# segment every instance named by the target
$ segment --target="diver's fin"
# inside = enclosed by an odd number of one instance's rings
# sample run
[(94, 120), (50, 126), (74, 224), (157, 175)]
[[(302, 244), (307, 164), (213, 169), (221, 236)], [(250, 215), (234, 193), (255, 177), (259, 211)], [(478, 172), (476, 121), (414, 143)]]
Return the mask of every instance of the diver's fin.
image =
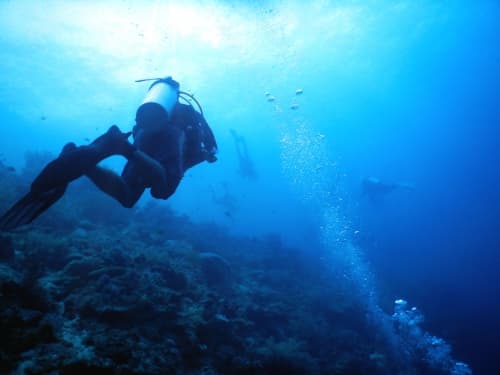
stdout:
[(0, 231), (7, 231), (12, 230), (20, 226), (25, 225), (30, 223), (51, 206), (63, 196), (67, 185), (52, 189), (42, 193), (35, 193), (31, 191), (22, 198), (9, 209), (0, 219)]

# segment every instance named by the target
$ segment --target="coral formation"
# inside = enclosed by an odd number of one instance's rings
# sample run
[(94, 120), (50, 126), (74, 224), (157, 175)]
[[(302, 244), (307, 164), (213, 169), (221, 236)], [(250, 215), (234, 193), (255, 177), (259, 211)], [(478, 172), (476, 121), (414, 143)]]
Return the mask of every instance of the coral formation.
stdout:
[[(193, 224), (187, 217), (178, 215), (163, 204), (150, 202), (135, 210), (124, 210), (107, 197), (99, 194), (84, 182), (78, 182), (64, 199), (33, 225), (0, 237), (0, 373), (50, 373), (155, 374), (396, 374), (403, 371), (390, 349), (365, 322), (365, 313), (349, 289), (350, 283), (342, 283), (338, 275), (332, 275), (332, 267), (305, 251), (286, 247), (273, 234), (262, 239), (230, 236), (213, 223)], [(408, 311), (398, 311), (394, 319), (407, 341), (413, 340)], [(2, 192), (24, 184), (21, 176), (3, 173), (0, 179)], [(437, 366), (434, 373), (447, 373)], [(8, 204), (2, 199), (0, 207)]]

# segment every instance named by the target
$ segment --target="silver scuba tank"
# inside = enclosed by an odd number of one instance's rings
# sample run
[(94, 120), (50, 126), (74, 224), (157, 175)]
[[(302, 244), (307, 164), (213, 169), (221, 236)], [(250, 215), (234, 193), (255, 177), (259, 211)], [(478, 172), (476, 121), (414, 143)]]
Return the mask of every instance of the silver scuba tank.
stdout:
[(179, 84), (170, 77), (156, 80), (150, 87), (143, 101), (137, 110), (136, 115), (136, 122), (138, 126), (149, 132), (149, 131), (153, 132), (158, 131), (165, 127), (172, 117), (172, 113), (176, 103), (178, 102), (179, 94)]

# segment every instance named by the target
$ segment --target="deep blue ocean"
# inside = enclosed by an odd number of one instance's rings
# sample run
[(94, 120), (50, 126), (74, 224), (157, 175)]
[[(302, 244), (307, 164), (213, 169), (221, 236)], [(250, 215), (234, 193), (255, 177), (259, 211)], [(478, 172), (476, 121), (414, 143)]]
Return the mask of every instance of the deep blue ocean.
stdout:
[[(116, 123), (125, 131), (133, 128), (135, 112), (149, 86), (134, 80), (171, 75), (200, 102), (219, 145), (218, 161), (213, 164), (204, 163), (188, 171), (174, 196), (161, 204), (195, 223), (213, 222), (231, 235), (254, 238), (269, 237), (305, 252), (309, 258), (330, 263), (352, 282), (354, 293), (367, 310), (391, 316), (396, 299), (405, 299), (425, 316), (421, 329), (445, 340), (452, 348), (452, 357), (469, 365), (474, 374), (500, 374), (500, 5), (498, 1), (319, 1), (289, 1), (226, 2), (220, 1), (181, 2), (87, 1), (0, 1), (0, 161), (18, 172), (23, 170), (26, 153), (46, 151), (56, 155), (67, 141), (85, 145)], [(119, 171), (125, 161), (117, 156), (103, 163)], [(151, 199), (147, 192), (138, 205), (145, 206)]]

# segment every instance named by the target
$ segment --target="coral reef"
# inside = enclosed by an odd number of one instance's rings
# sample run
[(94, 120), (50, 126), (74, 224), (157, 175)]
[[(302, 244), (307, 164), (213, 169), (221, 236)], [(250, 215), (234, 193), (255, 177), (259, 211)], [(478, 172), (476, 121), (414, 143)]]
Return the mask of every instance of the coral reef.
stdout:
[[(366, 324), (365, 312), (338, 275), (332, 275), (332, 267), (305, 250), (286, 248), (273, 234), (261, 239), (230, 236), (214, 224), (193, 224), (187, 217), (177, 215), (164, 204), (150, 202), (137, 209), (125, 210), (84, 181), (78, 181), (63, 199), (34, 224), (11, 233), (2, 233), (0, 239), (0, 373), (55, 374), (98, 373), (103, 374), (396, 374), (402, 371), (390, 350)], [(0, 199), (0, 207), (5, 207), (19, 186), (18, 196), (28, 187), (21, 176), (0, 172), (0, 191), (11, 191)]]

